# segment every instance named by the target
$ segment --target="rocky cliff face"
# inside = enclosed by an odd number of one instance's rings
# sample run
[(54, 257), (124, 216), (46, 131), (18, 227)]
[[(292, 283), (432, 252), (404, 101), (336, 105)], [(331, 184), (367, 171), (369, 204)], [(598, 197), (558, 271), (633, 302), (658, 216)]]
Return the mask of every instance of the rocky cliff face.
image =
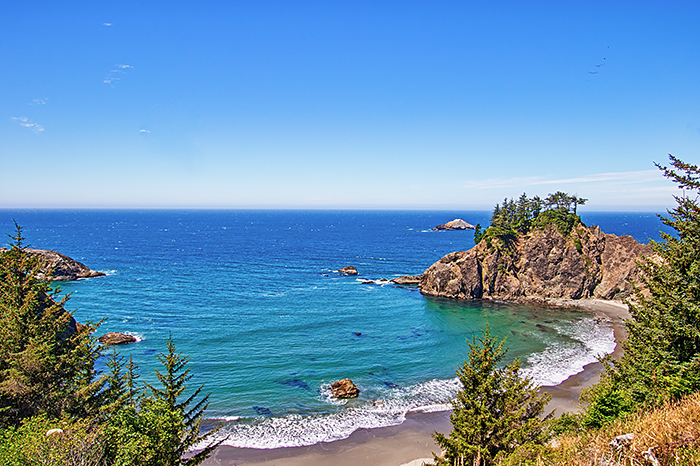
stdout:
[(635, 257), (652, 254), (650, 247), (639, 243), (631, 237), (602, 233), (598, 226), (586, 227), (579, 223), (566, 238), (553, 226), (518, 236), (511, 245), (507, 246), (498, 240), (482, 241), (472, 249), (446, 255), (424, 272), (420, 279), (420, 290), (424, 295), (464, 299), (477, 299), (482, 298), (520, 301), (527, 300), (545, 300), (554, 298), (577, 299), (586, 298), (611, 299), (621, 299), (630, 295), (632, 291), (631, 282), (637, 280), (639, 272), (635, 263)]

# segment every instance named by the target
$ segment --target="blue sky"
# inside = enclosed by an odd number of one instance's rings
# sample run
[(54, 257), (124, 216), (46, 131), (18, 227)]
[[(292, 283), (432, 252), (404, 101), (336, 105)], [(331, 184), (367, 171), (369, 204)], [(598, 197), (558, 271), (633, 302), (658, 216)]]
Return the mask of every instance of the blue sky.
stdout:
[(700, 2), (615, 2), (285, 1), (171, 2), (4, 2), (0, 19), (0, 167), (0, 208), (119, 207), (488, 209), (507, 196), (541, 195), (561, 189), (589, 199), (586, 210), (659, 210), (672, 206), (677, 189), (659, 174), (652, 162), (665, 163), (668, 152), (690, 163), (700, 163)]

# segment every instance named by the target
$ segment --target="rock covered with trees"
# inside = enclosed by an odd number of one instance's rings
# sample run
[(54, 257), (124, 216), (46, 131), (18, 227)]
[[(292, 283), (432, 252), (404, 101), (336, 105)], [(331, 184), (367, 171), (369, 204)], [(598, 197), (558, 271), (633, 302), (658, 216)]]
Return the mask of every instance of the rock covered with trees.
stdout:
[(587, 200), (557, 191), (542, 201), (539, 197), (529, 198), (524, 194), (516, 201), (506, 199), (503, 204), (495, 207), (489, 227), (484, 232), (478, 224), (475, 233), (476, 246), (468, 251), (454, 252), (443, 257), (422, 274), (419, 285), (424, 295), (464, 299), (499, 299), (519, 301), (534, 300), (595, 298), (604, 299), (623, 299), (633, 292), (632, 284), (640, 272), (634, 260), (651, 253), (650, 246), (639, 243), (631, 237), (605, 234), (596, 226), (586, 227), (576, 213), (577, 206), (584, 204)]

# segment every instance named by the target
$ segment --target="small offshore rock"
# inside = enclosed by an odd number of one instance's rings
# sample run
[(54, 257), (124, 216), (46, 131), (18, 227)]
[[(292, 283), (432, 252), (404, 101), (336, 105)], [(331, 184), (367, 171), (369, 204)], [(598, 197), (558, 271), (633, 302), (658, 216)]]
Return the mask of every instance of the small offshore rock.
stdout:
[(137, 340), (134, 336), (118, 332), (109, 332), (98, 338), (99, 342), (106, 346), (115, 345), (120, 345), (137, 342)]
[(358, 275), (358, 272), (355, 266), (347, 266), (342, 268), (337, 271), (342, 274), (351, 275)]
[(451, 230), (474, 230), (475, 226), (472, 225), (461, 219), (455, 219), (445, 224), (440, 224), (433, 228), (434, 231)]
[(404, 276), (392, 279), (391, 282), (398, 285), (419, 285), (422, 275), (416, 275), (414, 276)]
[(333, 398), (339, 398), (343, 399), (354, 398), (358, 397), (360, 391), (350, 379), (346, 378), (335, 382), (331, 385), (331, 390)]

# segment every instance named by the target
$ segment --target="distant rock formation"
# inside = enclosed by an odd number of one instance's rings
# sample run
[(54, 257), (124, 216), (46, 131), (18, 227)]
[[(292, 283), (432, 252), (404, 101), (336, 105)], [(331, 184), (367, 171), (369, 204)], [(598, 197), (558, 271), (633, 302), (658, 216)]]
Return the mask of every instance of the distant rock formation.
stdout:
[(415, 276), (405, 276), (392, 279), (391, 282), (398, 285), (413, 285), (411, 286), (419, 285), (421, 281), (422, 275)]
[(118, 332), (109, 332), (97, 338), (99, 342), (106, 346), (115, 345), (120, 345), (137, 342), (137, 340), (134, 336)]
[(630, 236), (619, 236), (602, 233), (599, 227), (579, 224), (565, 237), (553, 226), (518, 236), (509, 247), (496, 238), (490, 241), (484, 240), (468, 251), (455, 252), (445, 256), (428, 268), (420, 278), (420, 290), (424, 295), (462, 299), (498, 299), (516, 301), (544, 301), (555, 298), (573, 299), (594, 298), (609, 300), (622, 299), (632, 294), (632, 281), (638, 281), (639, 271), (634, 260), (641, 256), (650, 256), (653, 252), (648, 245), (640, 244)]
[(355, 385), (349, 378), (346, 378), (335, 382), (330, 386), (333, 398), (340, 398), (345, 399), (358, 397), (360, 391)]
[[(63, 254), (50, 250), (32, 249), (28, 248), (24, 250), (29, 254), (35, 256), (39, 256), (42, 262), (42, 266), (38, 278), (43, 280), (54, 281), (64, 281), (103, 276), (106, 274), (100, 272), (94, 271), (83, 264)], [(6, 248), (0, 248), (0, 254), (6, 251)]]
[(358, 275), (358, 271), (357, 270), (354, 266), (347, 266), (338, 270), (339, 273), (349, 275)]
[(434, 231), (451, 230), (472, 230), (476, 227), (472, 225), (461, 219), (455, 219), (445, 224), (440, 224), (433, 228)]

